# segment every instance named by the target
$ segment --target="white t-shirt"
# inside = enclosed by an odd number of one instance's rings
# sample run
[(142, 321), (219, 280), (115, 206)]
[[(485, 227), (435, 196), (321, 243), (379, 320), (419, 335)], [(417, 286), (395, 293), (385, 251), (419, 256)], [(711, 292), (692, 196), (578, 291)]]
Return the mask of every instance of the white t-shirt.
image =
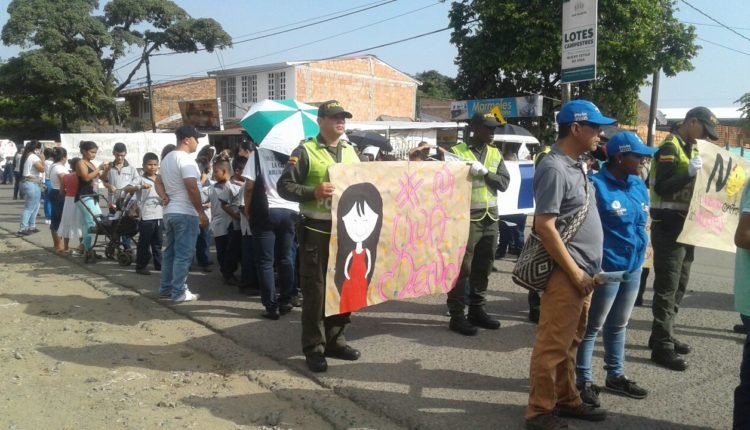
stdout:
[(31, 177), (36, 177), (43, 180), (44, 172), (40, 172), (32, 166), (42, 160), (36, 154), (30, 153), (26, 159), (23, 167), (22, 174), (22, 178)]
[(67, 165), (63, 165), (58, 163), (53, 163), (52, 167), (49, 173), (49, 178), (52, 185), (52, 188), (56, 190), (60, 190), (61, 186), (60, 175), (66, 175), (69, 171)]
[(251, 153), (243, 171), (243, 177), (256, 182), (255, 156), (259, 153), (261, 172), (265, 185), (269, 208), (277, 208), (288, 209), (299, 213), (299, 203), (289, 201), (280, 197), (277, 190), (277, 183), (284, 169), (285, 164), (278, 160), (273, 151), (260, 148)]
[(51, 159), (45, 159), (44, 163), (45, 167), (45, 172), (44, 179), (46, 180), (50, 179), (50, 175), (52, 167), (54, 163)]
[(145, 189), (142, 188), (135, 193), (135, 197), (138, 203), (140, 214), (140, 218), (143, 220), (157, 220), (163, 218), (163, 211), (161, 199), (157, 194), (154, 181), (145, 176), (136, 176), (129, 185), (137, 187), (141, 187), (145, 184), (149, 185), (149, 188)]
[(236, 212), (239, 211), (239, 198), (241, 191), (237, 185), (230, 182), (223, 183), (214, 183), (209, 192), (212, 210), (212, 214), (210, 222), (210, 226), (213, 236), (223, 236), (228, 234), (229, 226), (233, 224), (233, 218), (224, 210), (222, 201), (227, 202), (230, 209)]
[(174, 150), (167, 155), (162, 161), (160, 168), (160, 175), (170, 201), (163, 211), (164, 214), (179, 214), (199, 216), (191, 202), (186, 188), (183, 179), (194, 179), (198, 187), (199, 185), (200, 174), (198, 166), (193, 158), (185, 151)]

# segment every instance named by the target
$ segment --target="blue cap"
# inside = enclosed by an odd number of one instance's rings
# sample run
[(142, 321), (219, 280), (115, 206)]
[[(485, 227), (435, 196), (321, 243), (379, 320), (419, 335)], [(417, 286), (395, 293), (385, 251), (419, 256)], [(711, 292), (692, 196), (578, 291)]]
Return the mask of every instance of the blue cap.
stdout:
[(557, 124), (569, 124), (575, 122), (586, 122), (598, 125), (611, 125), (617, 122), (616, 119), (607, 117), (601, 114), (600, 110), (590, 101), (578, 99), (570, 101), (564, 104), (558, 114), (557, 119)]
[(607, 156), (612, 157), (621, 153), (633, 153), (644, 156), (651, 157), (658, 151), (658, 148), (648, 147), (634, 132), (624, 131), (616, 134), (611, 138), (609, 140), (606, 145)]

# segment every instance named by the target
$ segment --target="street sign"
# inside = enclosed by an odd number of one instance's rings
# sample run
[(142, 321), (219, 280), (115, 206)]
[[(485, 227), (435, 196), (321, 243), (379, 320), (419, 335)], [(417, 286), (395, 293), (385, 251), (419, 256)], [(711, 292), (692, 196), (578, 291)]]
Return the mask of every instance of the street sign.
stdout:
[(465, 100), (453, 101), (451, 104), (451, 120), (466, 120), (476, 113), (496, 113), (499, 109), (501, 122), (508, 118), (532, 118), (542, 116), (542, 96), (536, 95), (505, 98), (473, 100)]
[(562, 63), (561, 84), (592, 80), (596, 78), (597, 48), (597, 0), (562, 0)]

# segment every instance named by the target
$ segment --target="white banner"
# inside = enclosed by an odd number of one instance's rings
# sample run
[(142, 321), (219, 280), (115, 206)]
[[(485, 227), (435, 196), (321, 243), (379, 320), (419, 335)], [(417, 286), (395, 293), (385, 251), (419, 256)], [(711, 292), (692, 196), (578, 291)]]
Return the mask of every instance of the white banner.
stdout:
[[(126, 160), (139, 169), (142, 165), (143, 155), (151, 151), (161, 157), (161, 150), (168, 144), (176, 144), (176, 137), (174, 133), (95, 133), (61, 134), (61, 146), (67, 150), (69, 159), (80, 156), (79, 142), (84, 141), (94, 141), (98, 146), (98, 152), (94, 164), (98, 166), (102, 163), (114, 161), (113, 150), (115, 143), (121, 142), (125, 144), (127, 149)], [(204, 146), (208, 144), (208, 136), (199, 139), (198, 151)]]

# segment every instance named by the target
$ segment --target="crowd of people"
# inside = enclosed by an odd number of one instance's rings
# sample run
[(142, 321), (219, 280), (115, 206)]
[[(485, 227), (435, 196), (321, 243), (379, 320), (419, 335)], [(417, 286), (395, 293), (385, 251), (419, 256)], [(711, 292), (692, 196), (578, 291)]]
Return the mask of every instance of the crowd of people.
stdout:
[[(48, 216), (56, 253), (67, 254), (70, 240), (79, 240), (85, 262), (94, 263), (99, 257), (93, 249), (91, 229), (102, 212), (95, 181), (102, 180), (111, 203), (131, 194), (137, 205), (139, 221), (135, 273), (150, 276), (149, 264), (160, 273), (159, 296), (180, 303), (200, 299), (188, 286), (189, 271), (195, 260), (205, 273), (214, 270), (208, 251), (212, 238), (223, 283), (260, 296), (265, 318), (276, 320), (301, 304), (301, 345), (308, 368), (314, 372), (326, 372), (329, 358), (357, 361), (361, 353), (346, 343), (345, 332), (351, 321), (350, 312), (325, 317), (325, 291), (332, 217), (330, 200), (336, 188), (328, 178), (328, 168), (335, 163), (349, 164), (384, 159), (377, 149), (357, 149), (343, 138), (350, 113), (336, 100), (321, 103), (318, 112), (319, 134), (302, 142), (288, 157), (253, 145), (249, 136), (233, 151), (216, 153), (208, 146), (195, 155), (202, 133), (187, 125), (176, 129), (176, 142), (160, 154), (146, 153), (139, 171), (128, 162), (125, 144), (114, 145), (114, 161), (96, 167), (97, 143), (80, 142), (80, 156), (69, 161), (65, 149), (57, 147), (45, 154), (38, 141), (30, 141), (18, 155), (20, 191), (24, 204), (17, 236), (37, 233), (36, 220), (43, 194), (49, 202)], [(649, 238), (646, 227), (650, 217), (654, 259), (653, 326), (648, 344), (653, 362), (672, 371), (685, 371), (691, 347), (675, 337), (675, 320), (688, 282), (695, 248), (676, 241), (684, 223), (696, 175), (703, 165), (695, 140), (715, 137), (716, 116), (704, 107), (693, 108), (673, 134), (656, 148), (646, 146), (634, 132), (620, 131), (603, 143), (601, 127), (616, 124), (588, 100), (574, 100), (563, 105), (558, 115), (559, 139), (536, 156), (534, 181), (535, 211), (530, 235), (548, 252), (554, 267), (540, 292), (529, 291), (530, 319), (539, 322), (530, 363), (530, 388), (525, 427), (532, 429), (568, 428), (562, 417), (598, 421), (606, 419), (592, 369), (594, 342), (601, 331), (604, 341), (605, 390), (635, 399), (644, 399), (649, 392), (627, 376), (625, 369), (625, 337), (632, 310), (643, 294), (642, 268)], [(464, 139), (451, 147), (440, 147), (432, 157), (429, 145), (420, 145), (408, 154), (411, 161), (458, 159), (469, 165), (472, 186), (468, 243), (455, 286), (446, 296), (450, 330), (471, 337), (480, 329), (499, 330), (501, 323), (485, 311), (486, 293), (495, 258), (510, 253), (524, 257), (526, 216), (498, 216), (498, 194), (509, 188), (510, 176), (504, 162), (511, 158), (493, 143), (498, 120), (493, 114), (474, 114)], [(745, 330), (750, 328), (750, 186), (743, 191), (740, 224), (737, 231), (736, 296)], [(750, 404), (750, 340), (745, 342), (740, 384), (735, 391), (735, 428), (748, 428), (747, 416), (739, 411)], [(627, 274), (615, 279), (598, 279), (602, 272)], [(123, 237), (123, 245), (129, 249), (131, 239)], [(593, 151), (606, 160), (596, 163)]]

